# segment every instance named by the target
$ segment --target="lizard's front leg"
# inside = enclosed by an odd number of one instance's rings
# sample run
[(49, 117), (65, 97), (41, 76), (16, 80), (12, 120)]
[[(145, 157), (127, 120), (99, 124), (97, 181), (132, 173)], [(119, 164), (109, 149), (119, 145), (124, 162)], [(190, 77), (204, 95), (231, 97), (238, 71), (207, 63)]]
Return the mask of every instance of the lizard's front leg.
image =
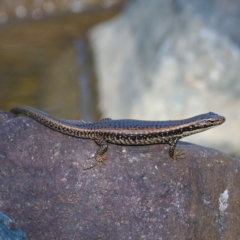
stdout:
[(84, 169), (85, 170), (86, 170), (90, 169), (94, 167), (98, 164), (100, 164), (100, 172), (101, 170), (102, 164), (105, 164), (106, 157), (102, 155), (107, 151), (108, 147), (108, 144), (107, 143), (102, 136), (96, 136), (94, 139), (94, 140), (99, 147), (96, 153), (93, 157), (89, 157), (88, 159), (95, 158), (96, 162), (96, 163), (89, 167)]

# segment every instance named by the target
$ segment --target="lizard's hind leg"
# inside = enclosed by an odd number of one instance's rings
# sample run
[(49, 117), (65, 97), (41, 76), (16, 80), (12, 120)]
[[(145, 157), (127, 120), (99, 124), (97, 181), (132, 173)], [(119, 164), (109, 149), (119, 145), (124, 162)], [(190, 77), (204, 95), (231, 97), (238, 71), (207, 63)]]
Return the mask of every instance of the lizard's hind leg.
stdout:
[(104, 163), (105, 166), (106, 157), (102, 155), (107, 151), (108, 147), (108, 145), (106, 141), (105, 141), (103, 137), (97, 136), (94, 140), (99, 147), (95, 155), (91, 157), (87, 158), (90, 159), (95, 158), (96, 162), (96, 163), (91, 166), (84, 169), (85, 170), (86, 170), (90, 169), (94, 167), (98, 164), (100, 165), (100, 170), (101, 172), (101, 168)]

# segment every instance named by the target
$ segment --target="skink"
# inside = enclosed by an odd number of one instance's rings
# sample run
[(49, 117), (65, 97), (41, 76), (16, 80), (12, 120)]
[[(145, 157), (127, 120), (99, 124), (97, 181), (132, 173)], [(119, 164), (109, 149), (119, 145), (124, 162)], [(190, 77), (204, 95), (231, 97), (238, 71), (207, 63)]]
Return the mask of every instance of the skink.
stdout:
[(225, 121), (224, 117), (212, 112), (195, 116), (191, 118), (181, 120), (157, 121), (147, 121), (126, 119), (118, 120), (113, 120), (110, 118), (105, 118), (98, 122), (90, 123), (86, 123), (82, 121), (75, 121), (56, 118), (46, 113), (34, 108), (26, 106), (19, 106), (11, 109), (11, 112), (18, 114), (23, 114), (56, 131), (75, 137), (94, 140), (99, 147), (95, 155), (90, 158), (95, 158), (96, 162), (91, 166), (85, 169), (89, 169), (99, 164), (101, 169), (102, 164), (105, 164), (106, 157), (104, 155), (108, 148), (108, 143), (123, 145), (134, 145), (165, 144), (165, 143), (170, 145), (169, 154), (172, 159), (179, 159), (183, 156), (181, 151), (176, 151), (175, 148), (179, 139), (204, 131), (221, 124)]

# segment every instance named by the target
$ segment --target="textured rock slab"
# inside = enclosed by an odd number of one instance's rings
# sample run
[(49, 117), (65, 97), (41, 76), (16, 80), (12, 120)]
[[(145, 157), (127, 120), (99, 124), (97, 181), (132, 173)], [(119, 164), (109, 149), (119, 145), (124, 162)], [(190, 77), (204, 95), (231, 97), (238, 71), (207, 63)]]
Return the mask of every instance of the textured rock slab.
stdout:
[(184, 149), (187, 158), (179, 161), (172, 160), (168, 155), (169, 145), (159, 145), (132, 147), (109, 145), (106, 164), (100, 173), (98, 167), (84, 172), (83, 168), (93, 163), (86, 158), (96, 152), (97, 146), (93, 141), (74, 138), (53, 131), (26, 117), (16, 117), (12, 114), (0, 112), (0, 209), (10, 217), (17, 220), (17, 224), (22, 228), (30, 239), (150, 239), (240, 239), (240, 187), (240, 164), (237, 159), (231, 158), (218, 151), (186, 143), (181, 143), (176, 147)]
[(14, 222), (4, 214), (1, 211), (0, 213), (0, 239), (3, 240), (27, 240), (27, 239), (26, 235), (22, 232), (20, 228), (16, 226)]

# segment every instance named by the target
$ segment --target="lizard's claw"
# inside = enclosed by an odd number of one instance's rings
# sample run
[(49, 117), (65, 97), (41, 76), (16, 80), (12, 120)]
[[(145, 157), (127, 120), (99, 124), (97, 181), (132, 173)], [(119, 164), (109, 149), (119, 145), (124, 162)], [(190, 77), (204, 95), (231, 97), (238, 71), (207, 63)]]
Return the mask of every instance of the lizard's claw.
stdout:
[(185, 158), (185, 154), (184, 150), (180, 149), (182, 150), (176, 150), (178, 151), (175, 150), (174, 152), (173, 159), (177, 160), (184, 159)]
[(94, 155), (94, 156), (87, 158), (90, 159), (95, 158), (96, 161), (95, 164), (94, 164), (89, 167), (82, 169), (84, 170), (88, 170), (94, 168), (98, 163), (100, 166), (100, 171), (101, 173), (101, 168), (104, 163), (105, 166), (105, 162), (106, 158), (105, 156), (98, 155)]

